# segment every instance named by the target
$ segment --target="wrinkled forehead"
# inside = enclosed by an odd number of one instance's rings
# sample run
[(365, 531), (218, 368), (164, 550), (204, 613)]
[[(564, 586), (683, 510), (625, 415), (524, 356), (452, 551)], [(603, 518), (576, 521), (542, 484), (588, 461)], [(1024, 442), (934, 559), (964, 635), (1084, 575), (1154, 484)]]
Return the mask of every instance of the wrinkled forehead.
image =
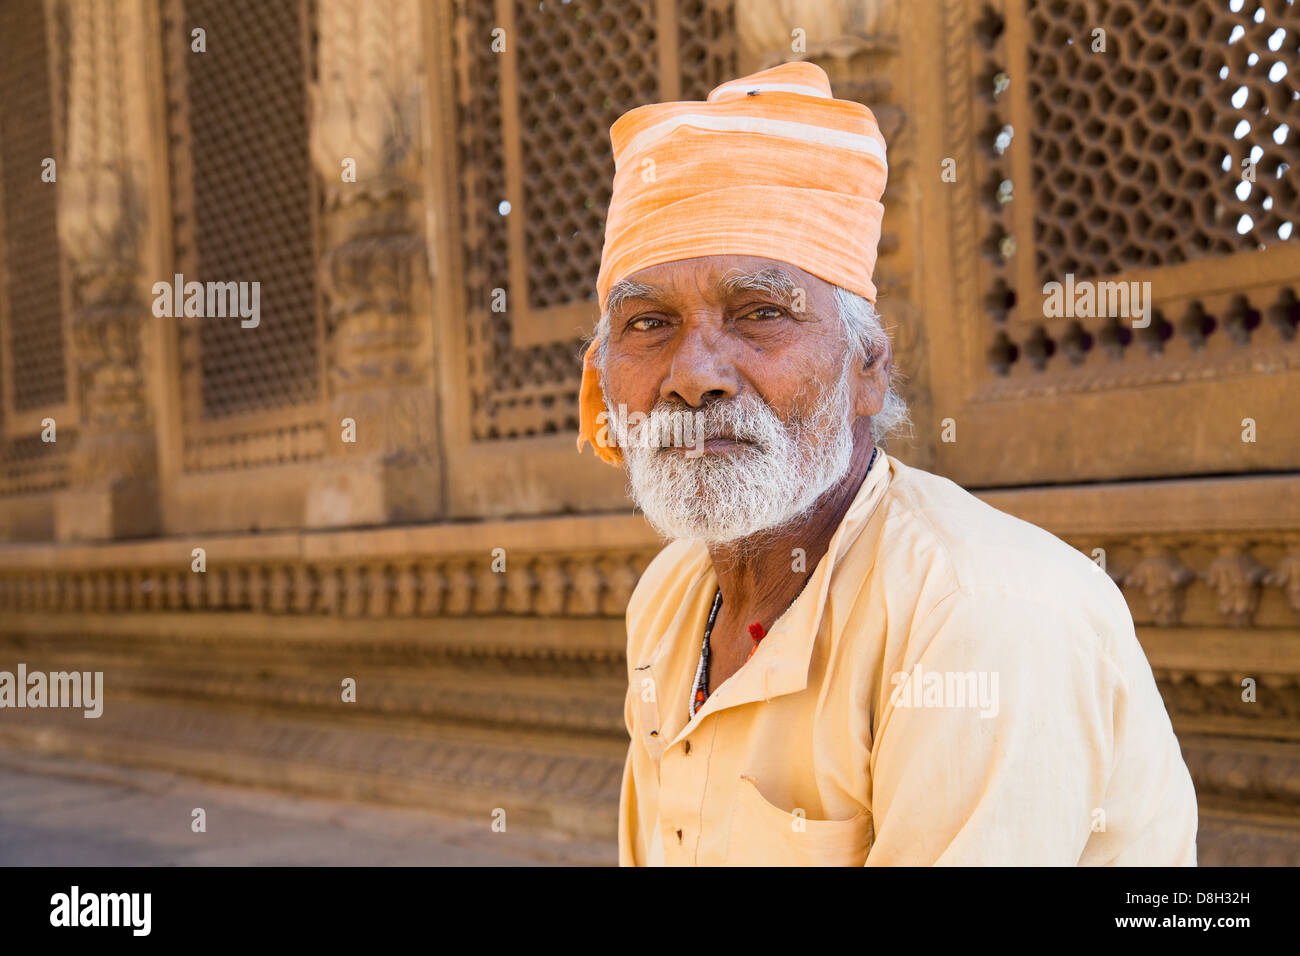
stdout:
[(829, 284), (791, 264), (758, 256), (719, 255), (676, 260), (648, 267), (614, 284), (607, 297), (606, 314), (615, 315), (631, 304), (651, 303), (667, 307), (701, 301), (720, 303), (748, 293), (756, 293), (783, 304), (802, 303), (831, 292)]

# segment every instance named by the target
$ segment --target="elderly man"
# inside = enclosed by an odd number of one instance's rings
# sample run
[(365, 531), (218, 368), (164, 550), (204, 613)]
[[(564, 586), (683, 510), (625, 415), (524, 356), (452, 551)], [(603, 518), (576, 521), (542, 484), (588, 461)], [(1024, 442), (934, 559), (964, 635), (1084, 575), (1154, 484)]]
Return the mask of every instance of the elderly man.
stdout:
[(1197, 811), (1192, 783), (1122, 595), (1093, 562), (1041, 529), (994, 510), (946, 479), (907, 466), (878, 447), (908, 413), (891, 386), (892, 350), (875, 311), (874, 266), (886, 172), (885, 143), (868, 108), (833, 98), (826, 74), (812, 63), (792, 63), (724, 84), (702, 102), (651, 104), (624, 114), (611, 129), (617, 168), (598, 287), (603, 318), (586, 354), (579, 447), (589, 440), (603, 460), (626, 467), (634, 500), (670, 543), (648, 567), (627, 608), (629, 690), (624, 713), (631, 739), (620, 800), (619, 861), (625, 865), (1194, 864)]

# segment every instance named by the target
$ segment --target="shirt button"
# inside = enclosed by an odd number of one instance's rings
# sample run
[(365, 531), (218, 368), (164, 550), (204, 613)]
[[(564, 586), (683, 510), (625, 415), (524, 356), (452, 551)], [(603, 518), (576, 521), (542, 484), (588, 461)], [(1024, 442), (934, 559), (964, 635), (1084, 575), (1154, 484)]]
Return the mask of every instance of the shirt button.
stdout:
[(683, 838), (683, 833), (682, 829), (676, 829), (676, 833), (679, 843), (681, 843)]
[(689, 754), (691, 749), (691, 745), (689, 739), (684, 742), (684, 753)]

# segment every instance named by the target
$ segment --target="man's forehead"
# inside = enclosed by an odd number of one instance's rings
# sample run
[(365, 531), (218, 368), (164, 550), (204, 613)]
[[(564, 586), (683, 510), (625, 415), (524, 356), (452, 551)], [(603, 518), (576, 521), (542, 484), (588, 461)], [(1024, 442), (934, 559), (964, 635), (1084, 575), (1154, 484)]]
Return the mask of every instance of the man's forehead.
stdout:
[(747, 291), (762, 291), (781, 298), (790, 298), (801, 288), (807, 296), (818, 280), (792, 264), (762, 257), (735, 255), (719, 255), (668, 262), (647, 267), (614, 284), (607, 298), (607, 309), (612, 312), (625, 302), (633, 299), (659, 301), (685, 294), (702, 292), (713, 297), (721, 298)]

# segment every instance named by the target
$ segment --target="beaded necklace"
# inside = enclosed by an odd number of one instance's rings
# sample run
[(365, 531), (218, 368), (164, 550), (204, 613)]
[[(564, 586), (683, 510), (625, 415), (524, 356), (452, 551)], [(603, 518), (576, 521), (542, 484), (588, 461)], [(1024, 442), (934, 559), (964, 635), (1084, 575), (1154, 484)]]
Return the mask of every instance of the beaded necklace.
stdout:
[(688, 706), (688, 721), (695, 714), (704, 703), (708, 696), (706, 691), (708, 667), (710, 651), (710, 635), (722, 602), (722, 596), (719, 588), (716, 592), (704, 634), (700, 657), (693, 687), (692, 699)]
[[(691, 697), (688, 703), (688, 720), (694, 716), (707, 700), (707, 679), (710, 655), (710, 636), (722, 603), (722, 595), (719, 587), (715, 594), (703, 637), (700, 657), (693, 685)], [(760, 623), (749, 625), (749, 632), (755, 643), (748, 657), (752, 657), (765, 633)], [(868, 475), (877, 457), (878, 449), (874, 449), (867, 470)]]

